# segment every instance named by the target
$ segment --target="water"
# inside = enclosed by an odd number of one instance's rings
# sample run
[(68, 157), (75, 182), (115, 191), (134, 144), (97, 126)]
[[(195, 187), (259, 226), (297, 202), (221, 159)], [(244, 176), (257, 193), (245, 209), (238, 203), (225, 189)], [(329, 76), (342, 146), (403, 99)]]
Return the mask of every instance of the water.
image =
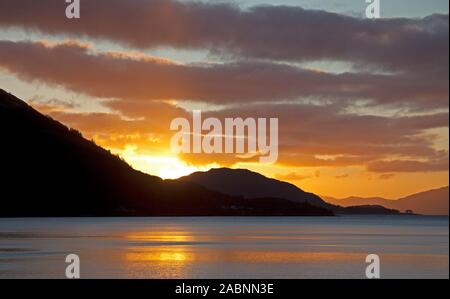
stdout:
[(449, 217), (399, 216), (346, 216), (342, 217), (248, 217), (130, 218), (28, 218), (0, 219), (0, 278), (65, 278), (65, 256), (71, 253), (78, 254), (81, 260), (81, 278), (365, 278), (365, 257), (372, 253), (379, 254), (381, 261), (381, 277), (386, 278), (449, 278)]

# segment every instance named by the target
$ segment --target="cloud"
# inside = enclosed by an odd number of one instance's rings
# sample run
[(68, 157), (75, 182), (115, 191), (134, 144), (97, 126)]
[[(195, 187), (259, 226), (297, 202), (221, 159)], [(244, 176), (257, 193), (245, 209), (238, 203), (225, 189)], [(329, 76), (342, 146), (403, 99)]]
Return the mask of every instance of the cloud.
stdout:
[(179, 49), (206, 49), (218, 54), (281, 61), (303, 61), (334, 60), (347, 61), (361, 65), (390, 70), (414, 70), (428, 73), (437, 72), (442, 75), (448, 74), (448, 15), (432, 15), (422, 19), (410, 19), (400, 18), (373, 20), (357, 18), (318, 10), (306, 10), (299, 7), (283, 6), (260, 6), (242, 9), (235, 5), (220, 3), (205, 3), (193, 1), (179, 2), (171, 0), (106, 0), (86, 1), (82, 2), (81, 19), (73, 21), (65, 18), (64, 14), (66, 2), (57, 0), (1, 0), (0, 5), (0, 26), (16, 27), (53, 34), (67, 34), (77, 37), (89, 37), (117, 42), (136, 48), (152, 48), (167, 46)]
[(285, 181), (299, 181), (307, 179), (312, 178), (315, 176), (313, 175), (304, 175), (294, 172), (290, 172), (292, 173), (284, 174), (276, 174), (275, 177), (280, 180)]
[(396, 174), (390, 173), (382, 173), (384, 174), (380, 174), (378, 177), (379, 179), (384, 180), (388, 180), (394, 177), (395, 177)]
[[(75, 39), (108, 40), (130, 47), (122, 51), (99, 51), (93, 46), (73, 40), (56, 43), (29, 41), (0, 41), (0, 68), (28, 82), (36, 81), (59, 86), (75, 92), (110, 100), (102, 103), (114, 113), (76, 113), (56, 100), (47, 102), (37, 101), (33, 105), (99, 141), (105, 147), (124, 148), (130, 144), (137, 145), (137, 151), (151, 153), (167, 151), (172, 132), (168, 131), (170, 122), (175, 117), (191, 117), (185, 109), (192, 102), (221, 109), (205, 112), (203, 117), (277, 117), (280, 121), (279, 165), (295, 167), (334, 167), (361, 166), (386, 178), (398, 172), (437, 171), (448, 170), (448, 151), (440, 152), (435, 148), (435, 137), (425, 132), (432, 129), (448, 128), (448, 15), (434, 15), (421, 19), (391, 19), (371, 20), (287, 6), (264, 6), (242, 9), (235, 5), (165, 0), (108, 0), (82, 1), (81, 20), (67, 20), (64, 15), (66, 2), (57, 0), (1, 0), (0, 5), (0, 26), (43, 32), (59, 38), (68, 36)], [(181, 64), (164, 58), (150, 56), (137, 51), (167, 46), (177, 49), (206, 50), (220, 58), (220, 63)], [(233, 155), (192, 155), (180, 155), (180, 159), (196, 165), (204, 165), (216, 162), (226, 166), (253, 160)], [(349, 72), (326, 72), (307, 68), (299, 62), (314, 62), (318, 61), (342, 61), (353, 66)], [(391, 108), (402, 112), (392, 114)]]
[(63, 111), (67, 111), (73, 109), (77, 106), (76, 103), (72, 102), (63, 101), (58, 99), (53, 98), (51, 99), (43, 99), (37, 96), (35, 96), (28, 101), (31, 105), (41, 112), (45, 114), (48, 114), (54, 112)]
[[(260, 104), (244, 107), (205, 113), (202, 118), (213, 117), (220, 119), (227, 117), (268, 117), (279, 117), (279, 152), (278, 165), (294, 167), (331, 167), (364, 166), (375, 161), (386, 159), (410, 159), (415, 161), (432, 160), (441, 155), (448, 155), (448, 152), (440, 152), (434, 149), (433, 136), (421, 133), (425, 131), (434, 128), (448, 127), (448, 113), (439, 113), (423, 116), (412, 116), (408, 117), (394, 116), (384, 117), (367, 115), (345, 114), (336, 109), (333, 105), (327, 106), (276, 104)], [(190, 154), (181, 157), (194, 164), (203, 165), (215, 162), (230, 166), (239, 161), (232, 155), (200, 155)], [(393, 171), (387, 168), (386, 172)]]
[(38, 110), (60, 121), (73, 128), (80, 130), (88, 139), (93, 139), (100, 145), (107, 148), (112, 148), (120, 150), (124, 150), (130, 145), (136, 146), (139, 153), (156, 155), (159, 154), (167, 154), (168, 150), (168, 146), (173, 133), (168, 130), (171, 121), (175, 115), (182, 116), (186, 112), (172, 105), (165, 103), (150, 102), (145, 105), (136, 105), (142, 109), (138, 117), (132, 113), (133, 109), (133, 103), (122, 102), (121, 105), (114, 101), (105, 103), (113, 109), (113, 113), (101, 113), (97, 112), (83, 113), (60, 109), (60, 106), (52, 106), (48, 104), (44, 106), (34, 103), (30, 103)]
[(55, 44), (21, 41), (23, 42), (0, 41), (0, 66), (26, 80), (32, 80), (59, 85), (71, 90), (97, 97), (116, 98), (131, 100), (188, 100), (212, 103), (254, 102), (280, 100), (295, 100), (307, 98), (345, 103), (363, 99), (371, 101), (372, 105), (379, 104), (403, 104), (411, 107), (448, 108), (448, 83), (442, 79), (434, 80), (403, 75), (389, 75), (355, 74), (351, 73), (335, 74), (307, 70), (290, 65), (266, 62), (237, 62), (229, 63), (180, 65), (164, 59), (131, 53), (105, 52), (96, 52), (87, 45), (71, 41)]
[(380, 173), (389, 172), (429, 172), (448, 171), (449, 165), (448, 153), (447, 156), (442, 158), (428, 161), (406, 160), (379, 161), (370, 162), (367, 167), (367, 170), (371, 172), (382, 172)]
[[(421, 134), (425, 131), (434, 128), (448, 127), (448, 113), (437, 113), (429, 115), (404, 117), (398, 116), (383, 117), (366, 115), (344, 114), (331, 105), (327, 106), (280, 104), (265, 103), (232, 109), (204, 112), (201, 118), (214, 117), (221, 119), (228, 117), (279, 117), (279, 158), (276, 165), (290, 167), (340, 167), (357, 166), (364, 167), (370, 172), (391, 174), (398, 172), (440, 171), (448, 168), (448, 151), (439, 151), (434, 148), (435, 135)], [(93, 138), (103, 146), (123, 149), (130, 144), (137, 145), (137, 152), (150, 154), (167, 152), (173, 132), (169, 130), (170, 121), (176, 117), (193, 118), (190, 113), (172, 104), (161, 102), (152, 102), (119, 100), (106, 103), (116, 113), (78, 113), (59, 111), (50, 112), (51, 116), (85, 133), (88, 137)], [(257, 162), (259, 157), (245, 158), (231, 154), (180, 154), (179, 158), (193, 165), (199, 166), (217, 163), (223, 166), (231, 166), (239, 162)]]
[(341, 175), (337, 175), (333, 177), (337, 179), (342, 179), (350, 177), (349, 176), (349, 174), (343, 174)]

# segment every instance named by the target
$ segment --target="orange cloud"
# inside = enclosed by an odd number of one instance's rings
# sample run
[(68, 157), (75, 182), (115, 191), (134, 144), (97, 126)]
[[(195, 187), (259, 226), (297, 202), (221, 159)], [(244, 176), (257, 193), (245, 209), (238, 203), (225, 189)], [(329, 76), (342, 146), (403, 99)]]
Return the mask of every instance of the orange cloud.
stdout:
[(396, 174), (388, 173), (384, 173), (378, 176), (378, 178), (382, 180), (388, 180), (396, 176), (394, 175)]
[(287, 181), (299, 181), (311, 178), (316, 176), (310, 175), (304, 175), (294, 172), (290, 172), (292, 173), (284, 174), (276, 174), (275, 177), (280, 180)]
[[(220, 119), (227, 117), (276, 117), (280, 118), (279, 155), (277, 165), (289, 167), (332, 167), (365, 166), (368, 171), (386, 173), (421, 171), (439, 171), (448, 170), (448, 151), (439, 151), (433, 148), (433, 135), (419, 134), (428, 129), (448, 126), (448, 114), (442, 113), (426, 116), (394, 117), (378, 117), (340, 113), (333, 108), (325, 106), (280, 104), (261, 104), (237, 110), (229, 109), (205, 112), (203, 117), (216, 117)], [(116, 100), (104, 103), (115, 113), (78, 113), (49, 109), (51, 116), (81, 131), (105, 147), (122, 149), (131, 144), (135, 145), (137, 154), (170, 153), (170, 140), (174, 132), (169, 130), (170, 122), (177, 117), (191, 118), (190, 113), (170, 103)], [(178, 158), (192, 165), (203, 166), (215, 163), (224, 166), (231, 166), (241, 162), (257, 162), (258, 157), (244, 157), (233, 154), (180, 154)], [(395, 160), (400, 158), (404, 160), (400, 164)], [(263, 111), (270, 111), (269, 115)]]

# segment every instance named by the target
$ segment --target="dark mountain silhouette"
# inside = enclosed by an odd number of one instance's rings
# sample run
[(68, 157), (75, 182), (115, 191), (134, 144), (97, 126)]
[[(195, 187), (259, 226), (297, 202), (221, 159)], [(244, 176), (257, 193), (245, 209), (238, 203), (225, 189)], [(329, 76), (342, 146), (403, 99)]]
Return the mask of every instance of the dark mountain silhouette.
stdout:
[(197, 183), (211, 190), (217, 191), (226, 194), (237, 196), (242, 196), (248, 198), (252, 198), (266, 196), (284, 198), (296, 202), (307, 202), (315, 206), (328, 207), (331, 206), (315, 194), (306, 192), (294, 185), (289, 183), (266, 177), (258, 173), (243, 169), (216, 168), (218, 169), (212, 169), (206, 172), (196, 172), (182, 178), (180, 180)]
[(341, 199), (337, 199), (330, 197), (323, 197), (329, 202), (335, 204), (344, 206), (363, 205), (381, 205), (385, 207), (402, 211), (410, 210), (417, 214), (432, 215), (448, 215), (449, 211), (449, 186), (445, 187), (426, 191), (414, 194), (395, 200), (376, 197), (374, 198), (368, 198), (352, 197)]
[(360, 214), (369, 215), (397, 215), (401, 214), (398, 210), (394, 209), (390, 209), (383, 206), (377, 205), (357, 205), (353, 206), (349, 206), (345, 208), (343, 213), (346, 214), (353, 214), (362, 215)]
[(344, 207), (326, 202), (315, 194), (306, 192), (294, 185), (289, 183), (266, 177), (258, 173), (243, 169), (218, 168), (212, 169), (206, 172), (196, 172), (184, 177), (179, 180), (196, 183), (208, 189), (234, 196), (242, 196), (246, 198), (252, 198), (266, 196), (283, 198), (293, 202), (308, 203), (314, 206), (325, 208), (331, 210), (337, 214), (399, 214), (399, 212), (394, 210), (385, 208), (379, 205), (364, 205), (358, 204), (353, 207)]
[(273, 194), (259, 194), (261, 198), (247, 198), (222, 194), (218, 192), (209, 190), (195, 183), (179, 180), (165, 180), (136, 171), (118, 157), (113, 155), (108, 151), (83, 138), (81, 134), (38, 112), (21, 100), (0, 89), (0, 132), (1, 136), (0, 157), (1, 168), (0, 209), (0, 216), (153, 216), (262, 215), (333, 215), (329, 210), (308, 204), (289, 201)]

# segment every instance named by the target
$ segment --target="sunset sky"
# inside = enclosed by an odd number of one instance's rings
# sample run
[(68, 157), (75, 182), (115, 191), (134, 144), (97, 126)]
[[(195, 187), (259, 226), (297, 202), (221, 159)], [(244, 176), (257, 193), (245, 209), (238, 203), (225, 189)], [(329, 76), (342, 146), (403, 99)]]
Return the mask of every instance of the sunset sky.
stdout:
[[(38, 110), (82, 132), (84, 136), (120, 155), (136, 169), (165, 178), (176, 178), (194, 171), (220, 167), (247, 168), (271, 177), (289, 181), (310, 192), (336, 197), (356, 196), (397, 198), (416, 192), (448, 185), (449, 150), (449, 25), (447, 0), (381, 0), (381, 20), (365, 19), (365, 0), (282, 0), (276, 1), (252, 0), (231, 1), (113, 0), (81, 1), (81, 19), (65, 19), (65, 0), (0, 0), (0, 87), (25, 100)], [(205, 117), (277, 117), (279, 121), (279, 158), (276, 164), (263, 164), (231, 155), (175, 155), (168, 146), (174, 132), (169, 130), (170, 121), (177, 117), (191, 118), (192, 109), (201, 109)]]

